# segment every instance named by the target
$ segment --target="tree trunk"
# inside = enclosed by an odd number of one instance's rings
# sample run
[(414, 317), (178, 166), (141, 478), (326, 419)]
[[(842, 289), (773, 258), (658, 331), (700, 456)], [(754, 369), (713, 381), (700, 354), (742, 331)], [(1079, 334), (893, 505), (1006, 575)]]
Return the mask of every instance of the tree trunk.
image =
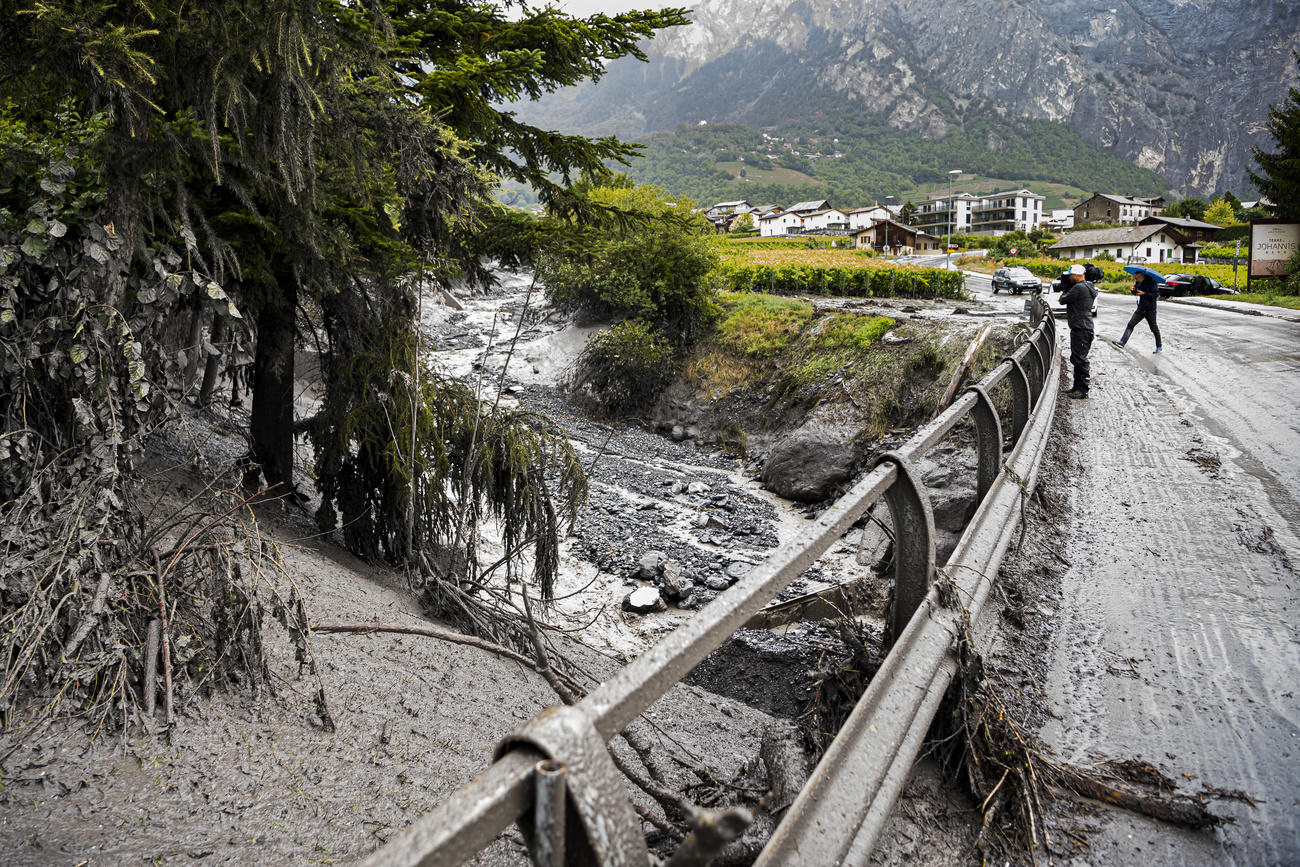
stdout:
[[(221, 363), (225, 357), (225, 353), (219, 353), (206, 357), (204, 373), (197, 404), (201, 407), (207, 407), (210, 403), (219, 372)], [(225, 340), (226, 324), (225, 318), (218, 313), (214, 313), (209, 342), (215, 348), (220, 350), (220, 343)]]
[(281, 272), (278, 293), (263, 306), (257, 317), (257, 337), (252, 380), (252, 405), (250, 427), (253, 457), (260, 466), (269, 486), (279, 486), (277, 492), (282, 495), (292, 491), (295, 317), (296, 309), (297, 283), (291, 273)]
[(181, 391), (182, 399), (189, 394), (198, 368), (199, 357), (203, 354), (202, 343), (202, 319), (203, 307), (201, 299), (197, 292), (192, 302), (193, 306), (185, 349), (187, 361), (184, 372)]

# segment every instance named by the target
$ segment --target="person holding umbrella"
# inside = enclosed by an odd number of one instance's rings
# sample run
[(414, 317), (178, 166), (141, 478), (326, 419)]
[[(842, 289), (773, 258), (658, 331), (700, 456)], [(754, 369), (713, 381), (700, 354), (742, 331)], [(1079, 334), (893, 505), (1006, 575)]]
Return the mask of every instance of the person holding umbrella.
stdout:
[(1141, 265), (1125, 265), (1124, 270), (1134, 275), (1135, 282), (1131, 292), (1138, 297), (1136, 310), (1131, 317), (1121, 338), (1112, 342), (1117, 347), (1124, 348), (1136, 325), (1145, 318), (1155, 339), (1154, 353), (1162, 353), (1162, 344), (1160, 332), (1157, 323), (1157, 303), (1159, 296), (1159, 285), (1164, 284), (1164, 277), (1160, 273)]

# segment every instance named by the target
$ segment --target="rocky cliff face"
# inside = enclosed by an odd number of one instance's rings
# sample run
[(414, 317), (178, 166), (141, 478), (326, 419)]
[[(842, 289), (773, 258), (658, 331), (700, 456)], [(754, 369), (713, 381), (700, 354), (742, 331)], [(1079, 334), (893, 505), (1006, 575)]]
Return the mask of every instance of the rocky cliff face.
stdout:
[(1300, 3), (1284, 0), (985, 0), (959, 4), (946, 0), (698, 0), (692, 25), (661, 35), (651, 46), (651, 62), (619, 61), (599, 85), (570, 90), (519, 110), (525, 118), (587, 131), (632, 136), (702, 120), (772, 127), (815, 106), (884, 117), (890, 125), (937, 138), (969, 118), (990, 114), (1067, 122), (1087, 139), (1165, 176), (1179, 195), (1246, 190), (1251, 147), (1274, 145), (1264, 128), (1269, 104), (1283, 101), (1296, 72), (1289, 52), (1300, 43)]

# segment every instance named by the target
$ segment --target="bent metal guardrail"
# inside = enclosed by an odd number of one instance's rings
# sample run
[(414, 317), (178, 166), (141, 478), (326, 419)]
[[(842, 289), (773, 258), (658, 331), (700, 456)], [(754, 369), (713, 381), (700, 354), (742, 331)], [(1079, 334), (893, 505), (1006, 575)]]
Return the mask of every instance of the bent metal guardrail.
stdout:
[[(943, 571), (973, 623), (977, 619), (1014, 531), (1019, 507), (1032, 492), (1059, 391), (1055, 322), (1040, 297), (1033, 302), (1031, 339), (896, 450), (881, 456), (874, 469), (816, 519), (801, 538), (783, 547), (696, 615), (572, 706), (545, 709), (498, 748), (498, 758), (486, 771), (365, 860), (365, 865), (457, 865), (472, 857), (515, 820), (530, 835), (537, 864), (649, 865), (650, 857), (625, 785), (605, 744), (686, 675), (837, 541), (883, 496), (895, 526), (895, 604), (890, 616), (890, 634), (897, 638), (881, 668), (756, 861), (760, 865), (865, 863), (957, 666), (950, 652), (958, 611), (943, 606), (935, 582), (934, 526), (929, 497), (913, 465), (969, 415), (973, 418), (978, 452), (977, 487), (981, 503)], [(1005, 454), (1001, 419), (989, 393), (1003, 383), (1011, 390), (1010, 451)], [(578, 827), (565, 828), (566, 801)]]

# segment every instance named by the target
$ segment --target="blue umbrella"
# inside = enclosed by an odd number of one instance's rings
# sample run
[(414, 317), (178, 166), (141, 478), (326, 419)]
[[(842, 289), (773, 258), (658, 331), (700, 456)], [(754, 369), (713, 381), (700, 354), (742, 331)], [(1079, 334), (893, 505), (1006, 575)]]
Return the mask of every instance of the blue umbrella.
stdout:
[(1134, 275), (1140, 274), (1144, 274), (1150, 278), (1155, 284), (1159, 285), (1165, 282), (1164, 275), (1146, 266), (1138, 264), (1131, 264), (1123, 266), (1124, 271)]

